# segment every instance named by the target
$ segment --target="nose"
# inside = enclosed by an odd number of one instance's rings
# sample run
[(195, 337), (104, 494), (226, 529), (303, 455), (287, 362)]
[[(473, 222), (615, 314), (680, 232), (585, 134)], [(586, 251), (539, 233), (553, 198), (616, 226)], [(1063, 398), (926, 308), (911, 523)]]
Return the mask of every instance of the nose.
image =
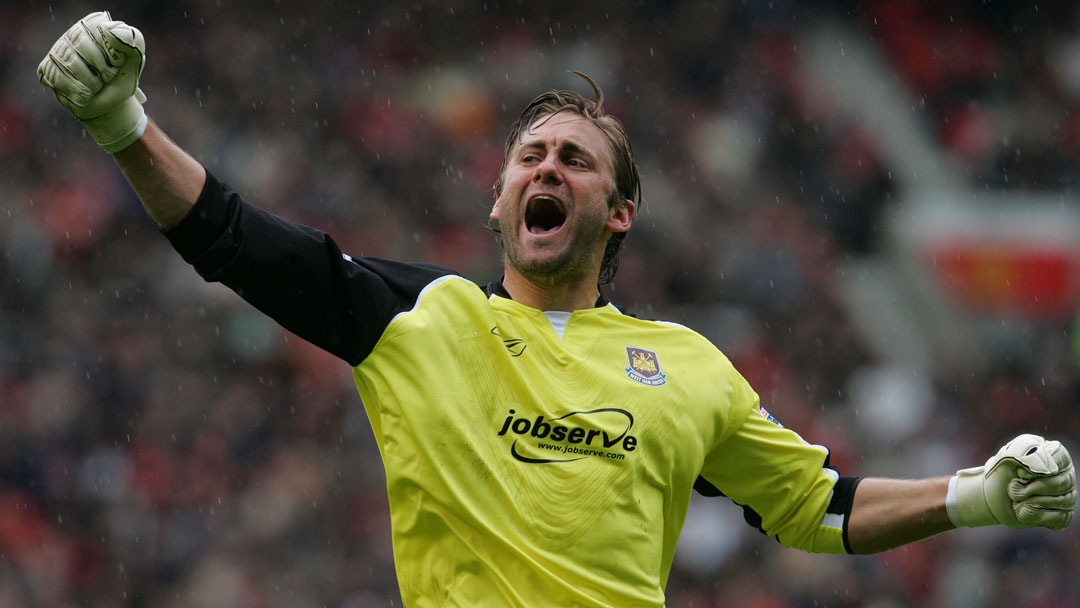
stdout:
[(557, 160), (553, 154), (548, 154), (536, 167), (536, 171), (533, 178), (533, 182), (548, 184), (560, 184), (562, 180), (558, 165)]

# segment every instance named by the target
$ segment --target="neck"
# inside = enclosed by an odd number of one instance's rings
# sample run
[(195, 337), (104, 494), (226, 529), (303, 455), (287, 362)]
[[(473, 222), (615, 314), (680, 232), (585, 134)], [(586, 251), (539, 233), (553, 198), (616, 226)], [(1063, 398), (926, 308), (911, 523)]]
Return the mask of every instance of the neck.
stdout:
[(562, 311), (571, 312), (595, 307), (599, 294), (596, 276), (555, 285), (544, 285), (535, 283), (521, 274), (507, 261), (504, 268), (503, 286), (514, 301), (544, 311)]

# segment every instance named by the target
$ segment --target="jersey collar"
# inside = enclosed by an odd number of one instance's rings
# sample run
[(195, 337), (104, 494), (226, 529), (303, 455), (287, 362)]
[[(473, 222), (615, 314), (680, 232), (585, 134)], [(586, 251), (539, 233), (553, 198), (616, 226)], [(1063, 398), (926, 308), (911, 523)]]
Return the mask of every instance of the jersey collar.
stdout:
[[(507, 299), (514, 300), (508, 293), (503, 285), (503, 281), (505, 274), (488, 284), (483, 290), (487, 296), (495, 295)], [(599, 295), (594, 306), (598, 308), (608, 305), (610, 303), (604, 295), (602, 291), (598, 289)]]

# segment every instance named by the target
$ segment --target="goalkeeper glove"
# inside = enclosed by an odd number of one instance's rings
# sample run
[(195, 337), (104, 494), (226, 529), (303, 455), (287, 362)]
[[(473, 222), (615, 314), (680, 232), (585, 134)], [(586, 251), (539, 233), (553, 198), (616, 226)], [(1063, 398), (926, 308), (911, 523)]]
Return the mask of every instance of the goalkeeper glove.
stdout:
[(84, 17), (60, 37), (38, 67), (39, 78), (43, 85), (52, 90), (58, 101), (74, 114), (106, 152), (115, 153), (125, 148), (142, 136), (148, 119), (141, 105), (147, 99), (137, 85), (144, 65), (145, 43), (141, 31), (122, 22), (112, 20), (108, 12), (95, 12)]
[(1068, 451), (1057, 441), (1047, 441), (1040, 436), (1025, 434), (1017, 437), (1004, 446), (982, 466), (961, 470), (950, 480), (946, 504), (950, 518), (955, 526), (976, 527), (1000, 523), (1013, 528), (1041, 526), (1057, 530), (1066, 528), (1072, 520), (1076, 501), (1076, 482), (1075, 471)]

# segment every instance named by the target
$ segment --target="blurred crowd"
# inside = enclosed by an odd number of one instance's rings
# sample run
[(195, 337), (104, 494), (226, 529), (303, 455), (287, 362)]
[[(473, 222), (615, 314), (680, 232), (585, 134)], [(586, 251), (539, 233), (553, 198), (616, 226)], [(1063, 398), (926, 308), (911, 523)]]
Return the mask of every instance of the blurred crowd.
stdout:
[[(800, 36), (822, 18), (837, 21), (873, 42), (917, 102), (915, 110), (973, 188), (1042, 190), (1072, 198), (1080, 165), (1080, 12), (1070, 2), (815, 2), (459, 3), (448, 0), (410, 3), (161, 1), (118, 0), (111, 5), (32, 1), (0, 4), (0, 525), (0, 608), (31, 606), (363, 607), (400, 605), (392, 562), (383, 474), (376, 447), (347, 365), (286, 333), (220, 285), (207, 285), (172, 252), (111, 161), (36, 81), (35, 66), (58, 36), (84, 14), (103, 8), (145, 32), (148, 50), (142, 84), (150, 116), (216, 175), (275, 214), (331, 232), (347, 253), (440, 263), (485, 284), (500, 272), (500, 249), (484, 225), (508, 127), (530, 98), (552, 87), (588, 90), (568, 69), (588, 73), (605, 89), (607, 110), (624, 120), (633, 141), (647, 201), (627, 240), (609, 298), (640, 316), (682, 322), (702, 332), (728, 354), (783, 424), (832, 449), (832, 462), (846, 475), (929, 476), (979, 464), (1014, 434), (1030, 431), (1060, 438), (1080, 457), (1079, 373), (1070, 342), (1072, 319), (1038, 320), (1039, 349), (987, 366), (952, 360), (925, 371), (898, 366), (857, 332), (837, 288), (845, 263), (882, 252), (882, 214), (902, 193), (871, 141), (847, 115), (808, 100)], [(667, 592), (670, 608), (1080, 606), (1080, 534), (990, 528), (955, 532), (878, 556), (819, 556), (788, 550), (745, 525), (739, 510), (722, 499), (697, 499), (692, 508)]]

